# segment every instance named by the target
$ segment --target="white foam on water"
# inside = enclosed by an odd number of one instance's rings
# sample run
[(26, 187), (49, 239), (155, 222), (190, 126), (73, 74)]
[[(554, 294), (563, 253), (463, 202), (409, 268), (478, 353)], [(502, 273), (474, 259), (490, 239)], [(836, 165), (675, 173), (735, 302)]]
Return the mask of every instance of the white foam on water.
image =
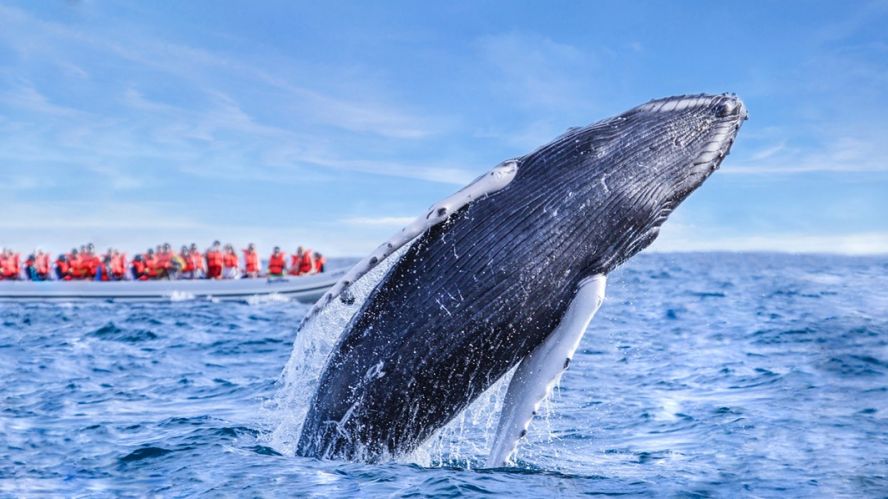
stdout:
[(246, 298), (247, 304), (254, 306), (272, 303), (285, 303), (291, 301), (290, 297), (283, 295), (279, 293), (269, 293), (271, 294), (258, 295), (254, 295)]
[(353, 317), (376, 286), (409, 248), (409, 243), (380, 263), (350, 286), (349, 290), (354, 298), (352, 303), (348, 304), (339, 299), (333, 300), (308, 321), (297, 334), (290, 358), (279, 379), (280, 388), (273, 399), (266, 401), (263, 410), (270, 433), (265, 436), (266, 444), (285, 455), (294, 455), (303, 423), (327, 360), (335, 345)]
[(178, 302), (194, 300), (197, 297), (193, 294), (188, 292), (178, 291), (174, 291), (168, 294), (168, 299), (172, 302)]

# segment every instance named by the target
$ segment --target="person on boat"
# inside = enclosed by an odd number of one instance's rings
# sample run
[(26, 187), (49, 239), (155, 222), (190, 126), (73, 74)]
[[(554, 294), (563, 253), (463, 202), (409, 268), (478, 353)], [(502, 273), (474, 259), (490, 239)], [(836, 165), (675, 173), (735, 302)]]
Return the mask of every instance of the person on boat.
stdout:
[(73, 248), (66, 258), (68, 263), (69, 274), (72, 279), (79, 279), (80, 255), (77, 248)]
[(202, 279), (206, 273), (206, 267), (204, 267), (204, 261), (199, 249), (197, 249), (197, 244), (191, 242), (191, 250), (189, 254), (191, 257), (191, 264), (194, 268), (194, 279)]
[(99, 262), (96, 266), (95, 275), (93, 279), (97, 281), (107, 281), (111, 280), (111, 258), (109, 255), (105, 255), (103, 259), (99, 260)]
[(110, 268), (112, 280), (124, 280), (126, 277), (126, 254), (115, 249), (110, 252), (111, 261)]
[(17, 280), (21, 279), (21, 265), (20, 254), (10, 249), (6, 249), (2, 270), (2, 278), (9, 280)]
[(179, 254), (174, 253), (170, 252), (170, 256), (169, 265), (167, 271), (167, 278), (174, 280), (180, 279), (187, 265), (186, 259)]
[(68, 256), (64, 254), (60, 254), (55, 262), (55, 271), (57, 280), (62, 280), (69, 281), (73, 278), (69, 261)]
[(181, 246), (178, 256), (181, 258), (184, 266), (179, 274), (179, 279), (194, 279), (195, 275), (196, 265), (194, 260), (191, 256), (191, 253), (187, 245)]
[(133, 277), (133, 279), (138, 280), (148, 280), (149, 278), (147, 270), (147, 266), (141, 254), (136, 254), (133, 260), (131, 268)]
[(286, 257), (285, 253), (281, 252), (280, 248), (275, 246), (272, 254), (269, 259), (268, 266), (268, 275), (271, 277), (283, 277), (286, 271)]
[(209, 279), (220, 279), (222, 275), (223, 263), (223, 255), (221, 249), (221, 243), (218, 241), (214, 241), (212, 247), (207, 250), (206, 254), (207, 268), (206, 277)]
[(322, 254), (318, 252), (314, 252), (314, 261), (315, 269), (316, 273), (321, 273), (325, 271), (326, 258)]
[(87, 279), (94, 279), (96, 276), (98, 267), (101, 262), (100, 258), (94, 253), (94, 245), (90, 243), (85, 248), (86, 252), (82, 257), (81, 266), (82, 278)]
[(231, 244), (226, 244), (224, 248), (223, 259), (223, 273), (222, 275), (224, 279), (236, 279), (240, 277), (240, 272), (238, 258), (237, 254)]
[(306, 275), (315, 273), (315, 266), (311, 250), (298, 246), (296, 253), (292, 258), (292, 262), (289, 274), (295, 276)]
[(253, 243), (249, 243), (248, 248), (243, 250), (245, 267), (244, 272), (245, 276), (249, 278), (256, 278), (259, 276), (260, 268), (260, 259)]
[(160, 250), (156, 254), (157, 277), (163, 279), (169, 279), (172, 269), (172, 258), (173, 254), (169, 243), (165, 243), (160, 246)]
[(24, 268), (25, 275), (28, 280), (35, 281), (40, 281), (37, 275), (36, 264), (36, 256), (32, 253), (25, 259)]
[(157, 258), (154, 249), (148, 248), (146, 253), (142, 259), (145, 266), (145, 270), (144, 271), (146, 278), (150, 280), (158, 278), (158, 273)]
[(49, 279), (50, 277), (51, 268), (50, 255), (38, 247), (35, 257), (35, 272), (40, 281)]

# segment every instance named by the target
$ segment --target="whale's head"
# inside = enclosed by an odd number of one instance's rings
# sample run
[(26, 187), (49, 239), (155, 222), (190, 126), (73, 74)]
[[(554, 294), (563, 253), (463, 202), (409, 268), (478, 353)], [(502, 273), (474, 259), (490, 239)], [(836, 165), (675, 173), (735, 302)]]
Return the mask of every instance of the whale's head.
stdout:
[(675, 208), (717, 169), (728, 152), (747, 113), (743, 102), (733, 94), (668, 97), (651, 101), (612, 118), (581, 128), (575, 128), (556, 140), (523, 158), (519, 172), (549, 194), (547, 198), (561, 210), (561, 234), (569, 232), (558, 244), (582, 256), (578, 262), (589, 273), (606, 273), (651, 243), (657, 236), (661, 225)]

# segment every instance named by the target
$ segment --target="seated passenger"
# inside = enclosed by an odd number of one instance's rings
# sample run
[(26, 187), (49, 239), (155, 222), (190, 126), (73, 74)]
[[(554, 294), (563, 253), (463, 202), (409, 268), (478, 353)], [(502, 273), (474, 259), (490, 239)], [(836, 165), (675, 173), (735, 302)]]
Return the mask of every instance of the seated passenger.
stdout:
[(268, 275), (271, 277), (283, 277), (286, 270), (286, 255), (280, 251), (280, 247), (275, 247), (272, 254), (269, 259), (268, 268)]
[(179, 256), (182, 260), (184, 265), (179, 275), (179, 279), (194, 279), (196, 267), (194, 259), (192, 259), (191, 254), (187, 246), (183, 245), (180, 250)]
[(36, 256), (32, 253), (26, 258), (24, 266), (24, 271), (25, 275), (29, 280), (34, 281), (42, 280), (37, 277), (36, 260)]
[(2, 278), (9, 280), (19, 280), (21, 277), (20, 255), (7, 248), (3, 257), (2, 274)]
[(107, 281), (111, 280), (111, 273), (110, 269), (111, 265), (111, 257), (106, 255), (105, 257), (96, 264), (95, 269), (94, 280), (99, 281)]
[(223, 263), (223, 255), (221, 249), (221, 243), (218, 241), (214, 241), (213, 246), (206, 251), (207, 269), (206, 275), (208, 279), (220, 279), (222, 275)]
[(317, 273), (321, 273), (325, 271), (326, 258), (318, 252), (314, 252), (314, 256), (315, 270)]
[(205, 275), (205, 268), (204, 261), (203, 257), (195, 243), (191, 243), (190, 250), (189, 254), (191, 259), (191, 264), (194, 268), (193, 273), (194, 271), (193, 278), (198, 279), (202, 279)]
[(126, 254), (113, 249), (110, 256), (111, 258), (111, 280), (122, 280), (126, 278)]
[(246, 277), (255, 278), (259, 276), (260, 268), (259, 257), (257, 252), (253, 243), (249, 243), (248, 248), (243, 250), (245, 262), (245, 267), (244, 269)]
[(144, 274), (146, 279), (156, 279), (158, 275), (157, 257), (153, 249), (149, 248), (146, 253), (142, 258), (142, 261), (144, 265)]
[(185, 259), (179, 254), (173, 253), (171, 251), (170, 256), (169, 267), (167, 271), (167, 275), (169, 279), (180, 279), (185, 270), (187, 263)]
[(144, 262), (142, 255), (138, 254), (134, 257), (131, 268), (133, 279), (138, 280), (148, 280), (147, 270), (146, 272), (147, 267)]
[(56, 278), (59, 280), (64, 280), (68, 281), (73, 278), (68, 258), (65, 254), (60, 254), (55, 262), (55, 266)]
[(316, 272), (311, 249), (305, 249), (301, 246), (299, 246), (296, 253), (293, 257), (293, 262), (290, 271), (290, 275), (308, 275)]
[(223, 279), (236, 279), (240, 277), (240, 271), (238, 263), (238, 257), (232, 245), (226, 243), (223, 255)]
[(35, 257), (35, 270), (40, 281), (50, 279), (51, 266), (49, 254), (44, 252), (39, 248)]

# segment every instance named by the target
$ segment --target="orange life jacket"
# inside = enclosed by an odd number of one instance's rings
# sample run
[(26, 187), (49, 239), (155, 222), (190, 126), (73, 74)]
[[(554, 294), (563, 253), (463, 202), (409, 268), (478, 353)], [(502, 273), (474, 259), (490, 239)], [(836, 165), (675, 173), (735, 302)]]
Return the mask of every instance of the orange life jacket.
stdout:
[(291, 257), (291, 264), (288, 271), (288, 275), (296, 276), (300, 275), (301, 257), (294, 253)]
[(2, 274), (7, 278), (12, 278), (14, 279), (18, 277), (20, 264), (20, 255), (16, 253), (10, 256), (6, 257), (3, 263)]
[(44, 253), (36, 257), (35, 266), (36, 271), (39, 275), (44, 276), (48, 275), (50, 271), (50, 259), (48, 254)]
[(150, 278), (155, 278), (158, 274), (157, 258), (155, 256), (151, 256), (147, 255), (143, 255), (143, 263), (144, 267), (143, 272)]
[(254, 273), (259, 271), (259, 260), (257, 252), (254, 250), (243, 250), (245, 262), (245, 269), (247, 273)]
[(326, 262), (326, 258), (322, 255), (316, 259), (315, 262), (315, 270), (319, 273), (324, 271)]
[(119, 254), (112, 258), (110, 266), (111, 273), (116, 277), (119, 278), (123, 276), (125, 272), (126, 264), (126, 258), (125, 254)]
[(204, 270), (204, 261), (202, 256), (200, 252), (196, 250), (189, 252), (189, 259), (194, 271), (195, 270)]
[(276, 255), (273, 253), (269, 259), (268, 270), (269, 274), (278, 275), (282, 274), (284, 270), (285, 266), (286, 256), (282, 251)]

